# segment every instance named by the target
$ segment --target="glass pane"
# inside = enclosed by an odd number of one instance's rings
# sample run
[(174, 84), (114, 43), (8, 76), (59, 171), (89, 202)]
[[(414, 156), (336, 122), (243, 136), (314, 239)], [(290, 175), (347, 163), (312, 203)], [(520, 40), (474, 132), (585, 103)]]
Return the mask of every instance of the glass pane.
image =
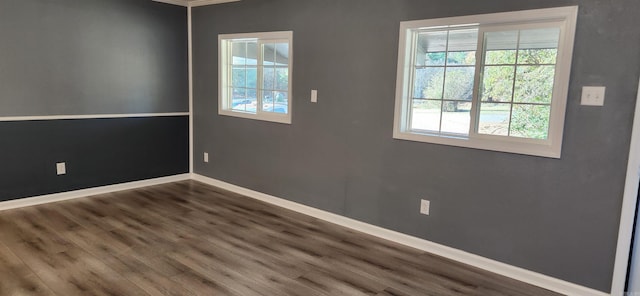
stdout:
[(246, 72), (244, 66), (233, 66), (232, 73), (232, 86), (237, 87), (246, 87)]
[(256, 113), (257, 105), (257, 91), (254, 89), (247, 89), (246, 110), (247, 112)]
[(423, 32), (418, 34), (416, 45), (416, 66), (435, 65), (444, 65), (445, 61), (447, 42), (447, 31), (439, 31), (435, 32)]
[(456, 52), (448, 52), (447, 59), (447, 65), (475, 65), (475, 56), (476, 52), (474, 51), (460, 51)]
[(288, 65), (289, 63), (289, 44), (287, 43), (277, 43), (276, 46), (276, 64), (279, 65)]
[(258, 57), (258, 47), (257, 42), (253, 41), (251, 41), (246, 43), (246, 50), (245, 61), (247, 65), (257, 65)]
[(518, 59), (518, 64), (528, 64), (532, 65), (545, 64), (555, 64), (557, 56), (557, 49), (527, 49), (523, 50), (519, 50)]
[(436, 100), (412, 100), (410, 129), (415, 130), (425, 130), (438, 132), (440, 125), (441, 107), (442, 101)]
[(246, 63), (246, 42), (232, 42), (232, 64), (235, 65), (245, 65)]
[(515, 64), (516, 60), (516, 50), (494, 50), (485, 52), (485, 65), (490, 65)]
[(232, 101), (232, 110), (239, 111), (255, 113), (256, 111), (256, 104), (257, 100), (256, 99), (255, 90), (248, 89), (242, 88), (234, 88), (232, 91), (233, 96)]
[(470, 114), (471, 104), (470, 102), (450, 101), (443, 101), (443, 110), (442, 117), (441, 132), (460, 134), (468, 134), (470, 122)]
[(480, 112), (478, 128), (478, 133), (483, 134), (508, 136), (509, 122), (511, 104), (499, 103), (481, 103), (480, 108)]
[(434, 32), (425, 32), (418, 34), (418, 41), (417, 45), (419, 49), (423, 52), (442, 52), (446, 51), (447, 43), (447, 39), (448, 31), (436, 31)]
[(256, 89), (247, 89), (246, 95), (248, 100), (250, 100), (252, 102), (257, 101), (257, 93)]
[(265, 91), (263, 92), (262, 103), (262, 111), (271, 112), (273, 111), (274, 96), (274, 92), (270, 91)]
[(520, 42), (519, 49), (557, 49), (559, 41), (560, 32), (560, 28), (541, 28), (543, 29), (538, 29), (522, 30), (520, 33)]
[(262, 111), (267, 112), (271, 112), (284, 114), (288, 113), (288, 101), (286, 92), (280, 92), (270, 91), (268, 92), (264, 92), (262, 102), (263, 106), (262, 107)]
[(420, 68), (415, 70), (414, 83), (414, 89), (413, 98), (421, 98), (440, 99), (442, 98), (444, 78), (444, 67), (431, 67), (427, 68)]
[(511, 120), (511, 136), (538, 139), (545, 139), (548, 137), (550, 106), (538, 105), (525, 105), (527, 104), (520, 105), (518, 104), (513, 106), (513, 112)]
[(489, 102), (511, 102), (513, 90), (514, 72), (514, 66), (485, 66), (482, 78), (482, 87), (480, 96), (482, 101)]
[(288, 99), (287, 92), (274, 92), (275, 95), (273, 103), (273, 112), (278, 113), (284, 114), (288, 113)]
[(460, 51), (469, 52), (475, 51), (477, 49), (478, 37), (478, 29), (465, 29), (463, 30), (453, 30), (449, 31), (448, 44), (447, 50), (450, 52), (456, 52)]
[(429, 66), (442, 66), (445, 64), (446, 52), (434, 52), (430, 53), (426, 53), (425, 56), (426, 59), (424, 63), (425, 64)]
[(518, 37), (519, 31), (499, 31), (495, 32), (486, 32), (484, 37), (485, 39), (485, 51), (500, 50), (516, 50), (518, 47)]
[(263, 89), (268, 90), (274, 90), (275, 88), (274, 79), (275, 81), (275, 69), (271, 67), (264, 67), (263, 70), (263, 83), (262, 85)]
[(277, 68), (276, 71), (276, 77), (275, 75), (276, 84), (275, 89), (280, 90), (288, 90), (288, 68)]
[(514, 64), (516, 60), (516, 51), (518, 47), (518, 31), (504, 31), (500, 32), (486, 32), (484, 38), (485, 38), (484, 57), (485, 59), (484, 64), (490, 65), (493, 64)]
[(541, 29), (522, 30), (520, 34), (520, 48), (518, 62), (520, 64), (555, 64), (557, 56), (557, 50), (559, 41), (560, 29), (558, 28), (545, 28)]
[(263, 65), (274, 65), (275, 61), (275, 53), (276, 55), (275, 46), (277, 45), (270, 43), (266, 44), (263, 44)]
[(447, 68), (446, 72), (444, 94), (444, 99), (470, 101), (472, 100), (474, 83), (475, 67), (454, 67), (452, 68)]
[(247, 108), (245, 108), (245, 104), (249, 103), (249, 100), (246, 99), (246, 89), (244, 88), (232, 88), (232, 100), (231, 104), (233, 110), (238, 110), (243, 111)]
[(257, 105), (257, 100), (255, 99), (248, 99), (248, 103), (246, 104), (245, 105), (245, 111), (248, 112), (252, 113), (256, 113)]
[(257, 88), (257, 69), (253, 67), (247, 67), (246, 70), (246, 84), (248, 88)]
[(516, 75), (514, 101), (517, 102), (551, 104), (554, 80), (555, 66), (518, 66)]

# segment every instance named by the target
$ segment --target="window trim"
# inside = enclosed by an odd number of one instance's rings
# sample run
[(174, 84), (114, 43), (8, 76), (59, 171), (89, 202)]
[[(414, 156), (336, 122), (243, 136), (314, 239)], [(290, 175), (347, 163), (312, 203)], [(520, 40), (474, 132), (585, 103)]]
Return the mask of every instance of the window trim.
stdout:
[[(572, 57), (575, 35), (578, 6), (564, 7), (464, 16), (401, 22), (400, 27), (395, 109), (394, 116), (393, 138), (398, 139), (471, 148), (530, 155), (554, 158), (560, 158), (568, 93)], [(443, 135), (432, 135), (410, 131), (407, 126), (409, 95), (412, 86), (411, 75), (411, 68), (413, 60), (413, 50), (408, 44), (416, 30), (429, 28), (445, 30), (471, 26), (479, 26), (477, 60), (480, 62), (484, 49), (480, 47), (486, 29), (516, 25), (526, 28), (528, 24), (533, 24), (538, 22), (550, 23), (555, 22), (559, 23), (560, 32), (556, 68), (553, 90), (551, 112), (549, 120), (549, 137), (545, 140), (540, 140), (501, 136), (483, 135), (475, 133), (477, 116), (473, 114), (478, 105), (477, 94), (480, 82), (477, 75), (474, 84), (474, 96), (472, 106), (469, 136)]]
[[(272, 32), (266, 32), (244, 33), (222, 34), (218, 34), (218, 114), (221, 115), (287, 124), (291, 124), (292, 120), (293, 101), (292, 90), (293, 47), (293, 31), (276, 31)], [(288, 96), (287, 113), (283, 114), (271, 112), (259, 112), (258, 106), (263, 103), (258, 91), (256, 101), (257, 105), (255, 114), (247, 112), (236, 111), (229, 108), (227, 99), (229, 87), (229, 79), (231, 70), (226, 64), (229, 52), (224, 46), (228, 46), (228, 40), (236, 40), (239, 39), (257, 39), (259, 45), (265, 43), (286, 41), (289, 47), (288, 60)], [(262, 71), (258, 70), (258, 78), (256, 90), (260, 88), (259, 86), (262, 75)], [(262, 50), (259, 50), (259, 56), (262, 57)], [(260, 68), (259, 61), (257, 67)]]

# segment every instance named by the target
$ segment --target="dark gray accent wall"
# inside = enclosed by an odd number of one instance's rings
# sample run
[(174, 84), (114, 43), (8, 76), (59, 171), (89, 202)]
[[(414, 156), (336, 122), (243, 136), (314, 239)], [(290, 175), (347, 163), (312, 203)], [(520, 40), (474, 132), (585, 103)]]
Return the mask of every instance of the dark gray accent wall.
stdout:
[[(610, 291), (632, 122), (640, 67), (640, 31), (637, 27), (637, 13), (640, 9), (640, 2), (633, 0), (606, 1), (596, 0), (477, 1), (473, 0), (335, 0), (313, 1), (287, 0), (244, 0), (240, 2), (194, 8), (195, 172), (204, 175), (418, 237), (537, 272), (603, 291)], [(399, 21), (562, 6), (580, 5), (561, 160), (392, 139)], [(293, 30), (293, 124), (287, 125), (217, 115), (217, 34), (281, 30)], [(583, 85), (603, 85), (607, 87), (605, 107), (588, 107), (578, 104)], [(418, 214), (420, 198), (431, 199), (431, 216)], [(318, 104), (309, 103), (310, 89), (318, 89)], [(202, 152), (210, 152), (210, 162), (206, 164), (201, 161)]]
[(146, 0), (1, 0), (0, 5), (0, 97), (0, 116), (64, 115), (137, 113), (188, 112), (187, 20), (185, 8)]
[[(30, 116), (188, 112), (187, 21), (186, 8), (143, 0), (0, 0), (0, 116)], [(0, 201), (186, 173), (189, 169), (189, 116), (164, 117), (20, 121), (0, 121)], [(55, 162), (67, 162), (67, 175), (56, 176)]]
[[(0, 201), (114, 184), (186, 173), (189, 171), (189, 116), (172, 117), (124, 118), (6, 122), (0, 122), (0, 152), (2, 163), (0, 167)], [(67, 175), (56, 175), (56, 162), (66, 162)]]

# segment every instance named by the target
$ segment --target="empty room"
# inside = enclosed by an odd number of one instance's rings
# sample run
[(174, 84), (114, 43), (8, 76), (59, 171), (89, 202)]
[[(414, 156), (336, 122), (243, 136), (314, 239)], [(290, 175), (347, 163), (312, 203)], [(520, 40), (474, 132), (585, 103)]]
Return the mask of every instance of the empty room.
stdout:
[(640, 108), (637, 104), (640, 75), (640, 2), (636, 0), (456, 0), (0, 0), (0, 296), (9, 295), (311, 295), (524, 295), (640, 296), (640, 234), (636, 236), (640, 162)]

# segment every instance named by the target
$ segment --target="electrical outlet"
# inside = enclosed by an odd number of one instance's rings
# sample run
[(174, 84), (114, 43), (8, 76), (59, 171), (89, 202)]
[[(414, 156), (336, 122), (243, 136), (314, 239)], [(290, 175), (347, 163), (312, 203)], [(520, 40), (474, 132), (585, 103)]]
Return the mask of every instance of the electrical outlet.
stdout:
[(317, 103), (317, 90), (311, 90), (311, 102), (316, 103)]
[(420, 208), (420, 213), (425, 215), (429, 215), (430, 213), (430, 202), (431, 201), (422, 199), (421, 201)]
[(61, 163), (56, 163), (56, 167), (57, 175), (65, 175), (66, 173), (66, 163), (64, 162), (59, 162)]
[(204, 152), (204, 162), (207, 163), (209, 162), (209, 154), (206, 152)]

